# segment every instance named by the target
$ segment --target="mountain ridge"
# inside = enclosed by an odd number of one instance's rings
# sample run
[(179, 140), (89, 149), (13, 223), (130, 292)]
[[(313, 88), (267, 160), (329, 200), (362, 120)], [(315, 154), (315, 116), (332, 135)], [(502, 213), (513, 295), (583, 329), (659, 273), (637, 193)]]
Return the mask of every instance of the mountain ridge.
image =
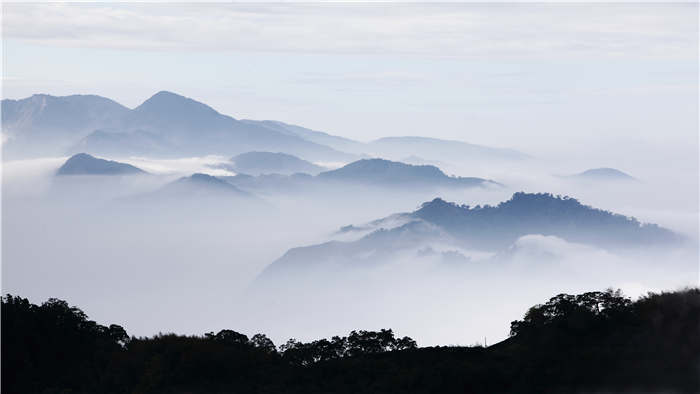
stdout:
[[(547, 193), (531, 193), (517, 192), (510, 199), (493, 206), (487, 205), (474, 207), (452, 203), (439, 198), (423, 203), (416, 211), (392, 215), (385, 220), (379, 219), (364, 225), (353, 227), (368, 233), (353, 241), (334, 241), (292, 249), (266, 267), (259, 277), (263, 282), (277, 275), (303, 275), (311, 269), (315, 270), (356, 269), (366, 266), (386, 264), (398, 256), (413, 255), (420, 258), (423, 250), (431, 249), (434, 243), (450, 248), (449, 254), (459, 254), (459, 249), (494, 253), (498, 256), (507, 256), (504, 252), (522, 237), (533, 234), (556, 237), (570, 243), (578, 243), (608, 250), (627, 250), (672, 245), (685, 240), (682, 236), (657, 225), (642, 223), (636, 219), (584, 205), (574, 198), (557, 196)], [(350, 229), (347, 225), (340, 229)]]
[(71, 157), (57, 170), (56, 175), (60, 176), (75, 175), (119, 175), (148, 174), (143, 170), (130, 164), (109, 160), (101, 159), (85, 153), (79, 153)]
[[(517, 151), (425, 137), (385, 137), (366, 143), (279, 121), (240, 119), (220, 113), (209, 105), (163, 89), (132, 109), (126, 107), (111, 99), (96, 95), (55, 96), (39, 94), (19, 100), (7, 99), (2, 100), (3, 133), (6, 138), (3, 148), (7, 157), (22, 158), (71, 153), (88, 150), (96, 154), (143, 155), (155, 155), (161, 157), (176, 157), (213, 154), (229, 155), (253, 151), (277, 151), (292, 154), (308, 160), (332, 162), (347, 162), (369, 157), (385, 157), (396, 160), (417, 153), (429, 160), (445, 157), (455, 161), (492, 159), (503, 160), (523, 159), (528, 156)], [(51, 110), (42, 112), (45, 107)]]
[[(69, 152), (75, 153), (80, 148), (90, 148), (96, 154), (104, 153), (125, 155), (138, 154), (177, 157), (193, 155), (221, 154), (227, 155), (256, 150), (282, 151), (317, 160), (339, 161), (355, 159), (353, 155), (266, 127), (242, 122), (221, 113), (201, 102), (167, 91), (160, 91), (135, 108), (130, 109), (108, 99), (96, 96), (52, 96), (51, 101), (59, 104), (51, 106), (58, 108), (78, 101), (82, 106), (73, 111), (82, 116), (62, 116), (61, 112), (52, 113), (52, 121), (44, 128), (41, 123), (27, 121), (19, 122), (21, 112), (16, 100), (3, 100), (3, 131), (9, 138), (3, 148), (11, 157), (36, 156)], [(111, 103), (114, 108), (104, 121), (81, 108), (89, 108), (93, 101)], [(29, 118), (42, 107), (41, 100), (30, 98), (19, 100), (25, 104), (24, 112)], [(56, 143), (56, 138), (41, 138), (45, 134), (52, 135), (56, 125), (65, 125), (66, 132), (61, 133), (60, 143)], [(138, 148), (145, 137), (143, 133), (159, 138), (148, 138), (146, 148)]]

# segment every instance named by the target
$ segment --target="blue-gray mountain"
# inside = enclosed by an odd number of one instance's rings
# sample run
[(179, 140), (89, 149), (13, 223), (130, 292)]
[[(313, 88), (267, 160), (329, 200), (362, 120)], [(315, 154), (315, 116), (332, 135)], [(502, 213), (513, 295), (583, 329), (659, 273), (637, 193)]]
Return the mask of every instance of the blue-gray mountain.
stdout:
[(265, 126), (278, 131), (295, 135), (313, 142), (329, 146), (338, 150), (364, 156), (384, 157), (403, 161), (404, 158), (413, 156), (417, 153), (425, 157), (424, 161), (448, 160), (456, 163), (486, 160), (519, 160), (526, 159), (530, 156), (511, 149), (495, 148), (463, 142), (416, 136), (387, 137), (364, 143), (314, 130), (281, 122), (268, 120), (263, 121), (243, 120), (251, 123)]
[(353, 160), (355, 156), (307, 140), (298, 136), (247, 122), (242, 122), (220, 113), (203, 103), (169, 92), (161, 91), (132, 110), (100, 96), (76, 96), (58, 97), (38, 95), (22, 100), (2, 100), (3, 130), (9, 140), (4, 148), (10, 157), (62, 154), (68, 151), (89, 151), (98, 154), (177, 156), (215, 154), (230, 155), (254, 150), (275, 151), (284, 151), (315, 160), (342, 161)]
[(107, 98), (93, 95), (76, 95), (57, 97), (44, 94), (37, 94), (21, 100), (2, 99), (2, 132), (7, 140), (3, 145), (4, 153), (7, 158), (36, 156), (48, 153), (55, 154), (65, 154), (67, 149), (81, 138), (98, 128), (109, 128), (118, 127), (121, 123), (123, 118), (129, 113), (129, 109)]
[(330, 270), (342, 268), (357, 268), (391, 261), (398, 256), (412, 256), (421, 257), (436, 244), (447, 250), (449, 256), (456, 255), (458, 250), (474, 250), (490, 252), (504, 251), (520, 237), (531, 234), (555, 236), (570, 242), (586, 244), (612, 250), (623, 250), (675, 244), (683, 240), (682, 236), (653, 224), (644, 224), (633, 218), (583, 205), (574, 198), (555, 196), (545, 193), (533, 194), (518, 192), (510, 199), (495, 206), (475, 206), (459, 205), (437, 198), (424, 204), (414, 212), (394, 215), (353, 229), (359, 229), (372, 232), (354, 241), (347, 242), (333, 241), (317, 245), (292, 249), (269, 266), (262, 274), (261, 278), (317, 269)]
[(325, 168), (299, 158), (295, 156), (279, 152), (278, 153), (268, 152), (248, 152), (235, 156), (230, 159), (231, 164), (224, 165), (224, 167), (238, 173), (243, 173), (251, 175), (270, 174), (278, 174), (289, 175), (297, 173), (317, 174), (325, 169)]
[(459, 205), (439, 199), (423, 204), (421, 208), (409, 215), (440, 227), (469, 247), (495, 250), (509, 245), (519, 237), (529, 234), (554, 235), (570, 242), (588, 244), (606, 248), (635, 247), (672, 242), (680, 240), (678, 235), (657, 225), (640, 223), (637, 219), (584, 205), (574, 198), (556, 196), (546, 193), (533, 194), (520, 192), (514, 194), (511, 199), (494, 206), (475, 206)]
[(61, 176), (68, 175), (121, 175), (144, 174), (147, 172), (129, 164), (97, 158), (85, 153), (80, 153), (71, 157), (57, 170), (56, 174)]
[(428, 160), (441, 160), (459, 163), (464, 162), (491, 160), (522, 160), (530, 157), (526, 154), (510, 149), (496, 148), (462, 142), (415, 136), (404, 136), (400, 137), (386, 137), (370, 142), (366, 153), (396, 159), (417, 154)]
[(227, 182), (207, 174), (197, 173), (190, 176), (180, 178), (165, 185), (156, 191), (146, 195), (151, 198), (181, 199), (186, 198), (195, 200), (198, 198), (206, 198), (210, 197), (227, 199), (228, 198), (255, 198), (251, 194), (243, 191)]
[(435, 166), (429, 165), (413, 165), (381, 159), (362, 159), (346, 165), (338, 169), (322, 172), (316, 176), (306, 176), (295, 174), (289, 176), (277, 175), (265, 175), (255, 176), (241, 175), (223, 178), (234, 185), (250, 192), (265, 191), (301, 191), (306, 190), (310, 187), (335, 187), (341, 185), (359, 185), (382, 188), (387, 187), (420, 190), (438, 190), (442, 188), (460, 188), (500, 186), (498, 182), (474, 177), (456, 177), (448, 176)]
[(361, 142), (342, 137), (331, 135), (327, 133), (285, 123), (279, 121), (269, 120), (255, 121), (257, 120), (241, 120), (244, 122), (261, 126), (286, 134), (299, 137), (318, 144), (329, 146), (340, 151), (362, 155), (366, 150), (366, 144)]
[(2, 145), (6, 158), (34, 157), (87, 151), (103, 155), (144, 155), (170, 157), (213, 154), (230, 155), (253, 151), (283, 152), (296, 155), (306, 160), (344, 162), (371, 156), (398, 159), (417, 154), (429, 161), (438, 159), (459, 162), (490, 159), (505, 160), (521, 159), (528, 156), (512, 150), (499, 149), (459, 142), (420, 137), (391, 137), (365, 143), (277, 121), (238, 120), (220, 113), (205, 104), (170, 92), (163, 91), (156, 94), (134, 109), (127, 108), (109, 99), (95, 95), (58, 97), (41, 94), (20, 100), (2, 100), (2, 131), (7, 141)]
[(472, 177), (449, 177), (437, 167), (430, 165), (413, 165), (381, 159), (363, 159), (347, 165), (339, 169), (325, 172), (319, 174), (319, 179), (377, 185), (406, 186), (455, 186), (468, 187), (492, 185), (499, 185), (498, 183), (480, 178)]
[(593, 169), (590, 169), (578, 174), (570, 176), (573, 178), (589, 180), (612, 181), (636, 181), (637, 179), (619, 170), (612, 168), (597, 168)]

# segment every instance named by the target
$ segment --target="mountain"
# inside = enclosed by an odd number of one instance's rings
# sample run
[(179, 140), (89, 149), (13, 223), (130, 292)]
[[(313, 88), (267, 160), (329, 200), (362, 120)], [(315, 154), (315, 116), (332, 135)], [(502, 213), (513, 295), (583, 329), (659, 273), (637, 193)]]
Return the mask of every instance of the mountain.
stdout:
[(323, 172), (317, 176), (321, 179), (331, 181), (348, 182), (364, 184), (416, 187), (427, 186), (442, 186), (449, 187), (454, 186), (467, 187), (499, 185), (495, 182), (476, 177), (449, 177), (436, 167), (431, 165), (413, 165), (381, 159), (363, 159), (349, 164), (339, 169)]
[(266, 152), (248, 152), (236, 156), (230, 159), (232, 164), (227, 167), (236, 172), (253, 175), (268, 174), (279, 174), (290, 175), (296, 173), (301, 173), (316, 174), (324, 170), (325, 168), (299, 158), (295, 156), (279, 152), (278, 153)]
[(160, 91), (134, 109), (130, 109), (106, 98), (93, 95), (55, 96), (37, 95), (21, 100), (2, 100), (3, 147), (6, 158), (36, 157), (88, 151), (104, 155), (143, 155), (163, 157), (195, 156), (212, 154), (230, 155), (253, 151), (283, 152), (315, 161), (338, 162), (345, 163), (367, 157), (384, 157), (396, 160), (409, 156), (418, 155), (428, 161), (440, 160), (458, 163), (488, 160), (521, 160), (528, 156), (516, 151), (425, 137), (388, 137), (365, 143), (298, 126), (271, 120), (239, 120), (220, 113), (204, 103), (167, 91)]
[(423, 204), (414, 212), (397, 214), (359, 226), (343, 226), (340, 233), (360, 231), (368, 234), (353, 241), (332, 241), (321, 244), (291, 249), (267, 267), (259, 277), (263, 280), (270, 278), (314, 272), (332, 272), (338, 269), (360, 269), (364, 267), (388, 263), (397, 259), (418, 258), (439, 254), (443, 261), (472, 261), (461, 254), (461, 250), (488, 252), (504, 252), (523, 236), (534, 234), (556, 237), (568, 242), (577, 243), (613, 250), (624, 250), (673, 244), (681, 241), (683, 237), (654, 224), (643, 224), (632, 218), (587, 206), (572, 198), (555, 196), (545, 193), (534, 194), (518, 192), (510, 199), (495, 206), (479, 206), (473, 207), (451, 203), (438, 198)]
[(465, 142), (413, 136), (387, 137), (378, 139), (368, 143), (367, 153), (372, 155), (397, 159), (414, 155), (418, 155), (430, 160), (439, 160), (459, 163), (463, 162), (489, 160), (522, 160), (530, 157), (515, 150), (490, 147), (466, 143)]
[(79, 153), (69, 158), (58, 170), (56, 174), (61, 176), (66, 175), (120, 175), (145, 174), (146, 172), (134, 166), (124, 163), (96, 158), (86, 153)]
[[(302, 173), (297, 173), (289, 175), (277, 174), (264, 174), (253, 176), (242, 173), (235, 176), (220, 177), (238, 187), (255, 193), (272, 194), (283, 192), (289, 192), (294, 193), (331, 191), (338, 192), (344, 190), (343, 186), (359, 186), (379, 189), (384, 188), (395, 188), (403, 191), (430, 192), (442, 189), (454, 189), (478, 187), (501, 186), (496, 182), (476, 177), (453, 177), (445, 175), (441, 170), (436, 167), (427, 165), (417, 166), (380, 159), (363, 159), (351, 163), (339, 169), (322, 172), (315, 176)], [(227, 167), (236, 172), (236, 167)]]
[(215, 154), (227, 155), (253, 151), (284, 151), (314, 160), (335, 161), (352, 161), (357, 157), (305, 139), (288, 132), (283, 132), (262, 125), (238, 121), (232, 117), (221, 114), (207, 105), (171, 92), (161, 91), (132, 110), (99, 96), (76, 96), (58, 97), (38, 95), (22, 100), (3, 100), (3, 133), (7, 141), (4, 147), (13, 157), (22, 156), (29, 157), (51, 154), (76, 153), (88, 148), (96, 154), (124, 155), (135, 154), (174, 157)]
[(587, 170), (581, 173), (570, 176), (570, 177), (574, 178), (590, 180), (611, 181), (636, 181), (637, 179), (619, 170), (612, 168), (597, 168)]
[(228, 197), (251, 199), (255, 196), (241, 190), (227, 182), (207, 174), (196, 173), (190, 176), (180, 178), (172, 182), (167, 184), (158, 190), (148, 195), (152, 197), (183, 198), (191, 198), (195, 199), (199, 198), (216, 197), (230, 198)]
[(479, 206), (473, 207), (451, 203), (438, 198), (422, 205), (420, 209), (412, 213), (412, 217), (426, 221), (440, 227), (464, 243), (474, 247), (480, 247), (495, 250), (509, 245), (522, 236), (530, 234), (552, 235), (570, 242), (586, 244), (607, 248), (630, 247), (667, 243), (679, 240), (679, 236), (674, 233), (655, 224), (644, 224), (633, 218), (584, 205), (574, 198), (556, 196), (546, 193), (520, 193), (514, 193), (511, 199), (494, 206)]
[(296, 173), (289, 175), (285, 175), (274, 173), (254, 176), (242, 173), (234, 176), (220, 176), (219, 178), (226, 181), (240, 189), (255, 194), (276, 195), (288, 193), (296, 194), (297, 193), (308, 193), (318, 186), (317, 178), (306, 173)]
[(123, 119), (131, 110), (107, 98), (94, 95), (75, 95), (59, 97), (43, 94), (37, 94), (27, 98), (19, 100), (6, 99), (2, 100), (2, 132), (7, 141), (3, 145), (4, 153), (7, 158), (11, 158), (45, 154), (63, 154), (67, 148), (81, 138), (98, 128), (105, 127), (119, 127)]
[(450, 237), (437, 227), (421, 221), (412, 221), (401, 226), (390, 229), (381, 228), (370, 233), (355, 241), (346, 242), (334, 240), (322, 244), (293, 248), (265, 268), (258, 278), (258, 284), (270, 279), (288, 277), (302, 276), (312, 273), (332, 272), (342, 270), (361, 269), (393, 261), (398, 254), (410, 250), (417, 252), (430, 246), (431, 242), (435, 242), (444, 237)]
[(142, 130), (136, 130), (125, 132), (112, 131), (99, 129), (94, 131), (89, 135), (79, 140), (78, 143), (69, 148), (69, 152), (83, 151), (98, 152), (104, 155), (117, 156), (144, 156), (148, 155), (163, 156), (167, 156), (169, 152), (175, 151), (175, 147), (170, 142), (167, 138), (156, 133)]
[(362, 155), (366, 150), (366, 144), (361, 142), (342, 137), (331, 135), (327, 133), (285, 123), (279, 121), (269, 120), (258, 121), (252, 120), (241, 120), (244, 122), (263, 126), (287, 134), (296, 136), (315, 143), (328, 146), (341, 151)]
[[(164, 151), (171, 156), (218, 154), (222, 155), (235, 154), (251, 151), (282, 151), (316, 160), (350, 160), (354, 156), (335, 150), (329, 147), (311, 142), (293, 135), (286, 134), (266, 127), (239, 121), (229, 116), (221, 114), (207, 105), (171, 92), (162, 91), (154, 95), (129, 113), (124, 122), (124, 131), (142, 130), (152, 135), (158, 136), (164, 140), (158, 147), (165, 146), (166, 149), (158, 149), (147, 153), (158, 154)], [(85, 142), (89, 144), (99, 144), (104, 135), (90, 135)], [(133, 136), (142, 140), (143, 135)]]
[(384, 157), (406, 162), (407, 157), (413, 158), (417, 155), (429, 158), (431, 160), (419, 159), (424, 163), (435, 164), (437, 159), (459, 163), (463, 162), (487, 160), (520, 160), (529, 158), (529, 156), (520, 152), (509, 149), (494, 148), (457, 141), (415, 136), (393, 137), (382, 138), (366, 143), (332, 135), (327, 133), (277, 121), (267, 120), (262, 121), (244, 120), (242, 121), (265, 126), (284, 133), (288, 133), (313, 142), (329, 146), (335, 149), (365, 157)]

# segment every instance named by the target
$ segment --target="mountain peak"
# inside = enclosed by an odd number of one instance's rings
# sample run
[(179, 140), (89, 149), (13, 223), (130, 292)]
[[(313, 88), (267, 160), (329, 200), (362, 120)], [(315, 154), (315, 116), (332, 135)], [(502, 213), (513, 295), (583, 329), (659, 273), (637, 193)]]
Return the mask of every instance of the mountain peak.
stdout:
[(593, 179), (622, 180), (637, 180), (632, 176), (614, 168), (599, 168), (589, 169), (574, 176)]
[(466, 208), (453, 203), (446, 201), (438, 197), (431, 201), (423, 203), (420, 207), (414, 214), (415, 216), (423, 218), (430, 218), (451, 216)]
[(243, 191), (231, 184), (214, 176), (202, 173), (194, 173), (192, 175), (180, 178), (166, 185), (161, 190), (162, 194), (175, 196), (177, 195), (194, 197), (234, 195), (242, 197), (253, 197), (248, 193)]
[(57, 175), (118, 175), (143, 174), (146, 172), (129, 164), (97, 158), (86, 153), (78, 153), (69, 158), (57, 171)]
[(431, 165), (414, 165), (377, 158), (363, 159), (350, 163), (339, 169), (322, 173), (327, 175), (335, 174), (346, 177), (361, 177), (382, 174), (386, 176), (395, 177), (407, 176), (423, 178), (436, 177), (443, 177), (446, 175), (438, 168)]
[(176, 115), (182, 111), (187, 111), (186, 115), (194, 111), (201, 113), (207, 113), (213, 115), (218, 115), (217, 111), (207, 105), (190, 98), (168, 91), (159, 91), (141, 104), (134, 110), (141, 112), (167, 112)]
[(324, 179), (340, 181), (347, 181), (385, 186), (389, 184), (413, 187), (421, 186), (442, 187), (469, 187), (484, 186), (493, 182), (484, 179), (471, 177), (449, 177), (437, 167), (430, 165), (414, 165), (382, 159), (376, 158), (372, 159), (363, 159), (350, 163), (339, 169), (323, 172), (319, 176)]
[(229, 159), (233, 163), (232, 168), (235, 172), (255, 175), (276, 173), (290, 175), (296, 173), (303, 173), (316, 174), (325, 169), (291, 154), (279, 152), (252, 151), (252, 152), (243, 153)]

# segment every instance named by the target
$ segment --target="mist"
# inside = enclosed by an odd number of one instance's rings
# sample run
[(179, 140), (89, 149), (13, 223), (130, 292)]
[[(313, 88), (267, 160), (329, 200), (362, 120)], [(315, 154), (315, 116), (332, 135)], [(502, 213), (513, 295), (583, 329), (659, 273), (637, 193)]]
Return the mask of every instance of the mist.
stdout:
[[(674, 289), (698, 283), (697, 236), (697, 173), (674, 171), (667, 177), (648, 176), (643, 168), (625, 169), (638, 178), (637, 182), (587, 182), (560, 176), (582, 171), (586, 164), (563, 163), (559, 166), (534, 159), (515, 164), (489, 163), (488, 169), (457, 164), (444, 166), (447, 173), (463, 176), (482, 176), (504, 184), (500, 187), (433, 190), (404, 190), (348, 184), (263, 194), (256, 205), (220, 197), (208, 199), (141, 199), (177, 179), (198, 172), (224, 177), (233, 173), (211, 167), (226, 159), (212, 156), (174, 160), (124, 157), (118, 159), (149, 171), (150, 175), (60, 177), (53, 175), (65, 157), (5, 162), (3, 168), (3, 281), (4, 292), (21, 294), (36, 302), (55, 296), (80, 306), (98, 322), (121, 322), (132, 335), (152, 335), (162, 331), (191, 334), (230, 328), (249, 334), (265, 332), (279, 345), (289, 338), (307, 340), (339, 334), (354, 329), (392, 328), (415, 338), (421, 345), (493, 343), (506, 338), (510, 321), (520, 318), (527, 308), (557, 294), (619, 287), (632, 297), (657, 289)], [(290, 249), (335, 240), (350, 242), (370, 232), (341, 233), (340, 228), (351, 224), (358, 227), (393, 214), (412, 211), (436, 197), (462, 204), (496, 204), (517, 191), (547, 192), (577, 197), (582, 203), (658, 224), (684, 236), (687, 242), (669, 249), (615, 252), (537, 234), (522, 236), (508, 248), (497, 253), (462, 249), (448, 242), (429, 242), (433, 253), (416, 254), (427, 244), (392, 254), (379, 264), (363, 267), (332, 267), (261, 281), (261, 273)], [(464, 264), (447, 264), (438, 257), (444, 252), (456, 252), (469, 260)]]

